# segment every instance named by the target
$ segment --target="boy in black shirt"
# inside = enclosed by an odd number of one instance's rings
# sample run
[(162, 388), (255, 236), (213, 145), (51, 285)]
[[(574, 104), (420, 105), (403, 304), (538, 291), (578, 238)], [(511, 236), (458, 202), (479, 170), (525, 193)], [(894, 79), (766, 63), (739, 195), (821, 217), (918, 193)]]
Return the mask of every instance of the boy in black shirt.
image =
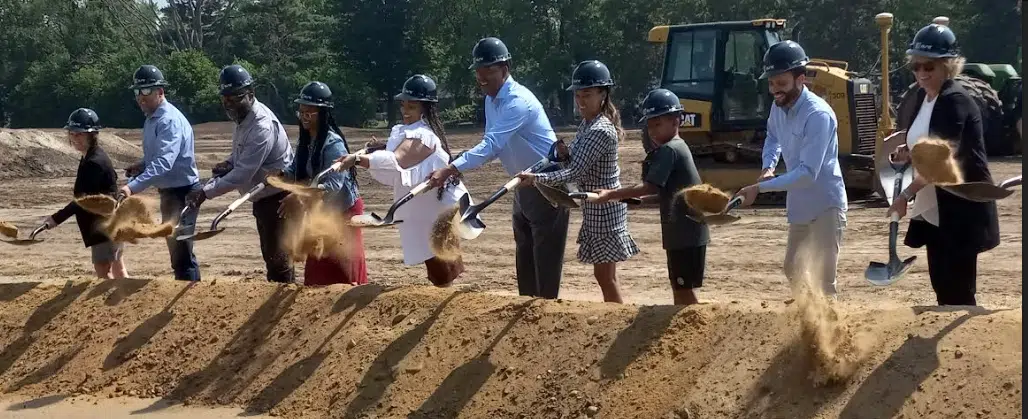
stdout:
[(682, 121), (683, 109), (677, 96), (666, 89), (655, 89), (648, 94), (642, 104), (643, 116), (641, 122), (646, 122), (646, 129), (656, 148), (648, 153), (643, 163), (643, 183), (631, 187), (596, 191), (598, 203), (657, 194), (659, 199), (663, 246), (667, 254), (667, 264), (673, 291), (675, 305), (687, 305), (699, 303), (694, 290), (701, 287), (704, 274), (706, 246), (709, 240), (709, 227), (688, 218), (689, 207), (677, 193), (683, 189), (701, 183), (699, 175), (688, 146), (678, 135), (678, 129)]

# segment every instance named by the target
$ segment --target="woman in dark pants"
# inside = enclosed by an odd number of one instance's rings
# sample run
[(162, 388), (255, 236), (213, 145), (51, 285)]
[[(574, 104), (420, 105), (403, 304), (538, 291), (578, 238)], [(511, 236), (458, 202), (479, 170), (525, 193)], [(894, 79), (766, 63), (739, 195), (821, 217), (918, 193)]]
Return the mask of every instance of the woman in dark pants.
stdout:
[[(107, 195), (114, 197), (117, 192), (117, 174), (108, 156), (98, 143), (100, 127), (98, 116), (92, 109), (80, 108), (71, 113), (65, 128), (68, 132), (69, 143), (83, 156), (79, 164), (72, 194), (77, 198), (89, 195)], [(92, 260), (96, 274), (100, 278), (122, 279), (128, 276), (122, 258), (123, 244), (112, 242), (100, 229), (103, 218), (87, 211), (73, 201), (43, 221), (47, 228), (54, 228), (74, 215), (85, 246), (90, 248)]]
[[(904, 102), (899, 109), (898, 129), (907, 130), (907, 142), (896, 150), (892, 161), (909, 162), (909, 149), (918, 141), (930, 136), (949, 140), (955, 149), (955, 158), (966, 182), (993, 182), (986, 157), (981, 114), (975, 102), (954, 78), (961, 73), (965, 59), (958, 54), (956, 37), (948, 27), (932, 23), (919, 31), (907, 51), (909, 65), (915, 74), (919, 86), (915, 100)], [(926, 247), (930, 280), (940, 305), (975, 305), (977, 255), (999, 245), (997, 208), (995, 202), (982, 203), (962, 199), (938, 187), (929, 185), (915, 172), (914, 180), (895, 200), (890, 209), (901, 217), (907, 214), (908, 201), (914, 200), (909, 228), (905, 240), (906, 245), (915, 248)]]

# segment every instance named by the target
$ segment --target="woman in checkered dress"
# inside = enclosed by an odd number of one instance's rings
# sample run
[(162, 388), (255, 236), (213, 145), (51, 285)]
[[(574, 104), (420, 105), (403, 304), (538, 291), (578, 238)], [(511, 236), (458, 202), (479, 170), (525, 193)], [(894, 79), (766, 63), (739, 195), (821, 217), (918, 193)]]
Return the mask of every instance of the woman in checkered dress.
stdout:
[[(534, 174), (521, 174), (523, 181), (536, 181), (555, 186), (574, 181), (580, 190), (619, 189), (618, 143), (624, 136), (618, 112), (610, 99), (610, 88), (614, 85), (607, 67), (599, 61), (591, 60), (580, 63), (574, 71), (572, 85), (568, 88), (575, 91), (575, 99), (583, 118), (575, 137), (569, 145), (570, 161), (563, 164), (561, 170)], [(616, 264), (638, 254), (639, 250), (627, 228), (627, 204), (620, 202), (594, 203), (582, 202), (583, 219), (577, 241), (580, 247), (577, 256), (582, 263), (594, 264), (594, 273), (606, 302), (623, 303), (616, 276)]]

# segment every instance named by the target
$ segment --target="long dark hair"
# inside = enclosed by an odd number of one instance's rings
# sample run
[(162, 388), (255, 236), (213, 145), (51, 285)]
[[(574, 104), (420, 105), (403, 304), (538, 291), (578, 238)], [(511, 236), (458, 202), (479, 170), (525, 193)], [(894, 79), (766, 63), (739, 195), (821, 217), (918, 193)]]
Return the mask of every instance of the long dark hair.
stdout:
[[(312, 141), (309, 130), (301, 128), (295, 158), (297, 162), (296, 180), (308, 180), (317, 173), (307, 173), (307, 161), (311, 161), (312, 168), (317, 172), (326, 169), (322, 166), (322, 152), (330, 129), (340, 137), (348, 153), (352, 152), (345, 137), (335, 122), (330, 109), (321, 107), (318, 112), (318, 125), (316, 138)], [(356, 184), (357, 180), (355, 167), (350, 167), (351, 180)]]
[(609, 86), (604, 88), (605, 94), (604, 102), (601, 106), (601, 114), (607, 117), (615, 127), (616, 132), (619, 142), (624, 140), (625, 135), (619, 112), (616, 105), (614, 105), (611, 95), (612, 95), (612, 90)]
[[(458, 156), (453, 156), (448, 145), (445, 132), (444, 127), (439, 116), (439, 111), (435, 102), (421, 101), (423, 113), (423, 117), (426, 121), (431, 129), (439, 139), (441, 144), (449, 159), (448, 163), (451, 163)], [(437, 199), (441, 200), (444, 192), (448, 187), (458, 185), (460, 181), (460, 176), (451, 176), (446, 185), (437, 191)]]

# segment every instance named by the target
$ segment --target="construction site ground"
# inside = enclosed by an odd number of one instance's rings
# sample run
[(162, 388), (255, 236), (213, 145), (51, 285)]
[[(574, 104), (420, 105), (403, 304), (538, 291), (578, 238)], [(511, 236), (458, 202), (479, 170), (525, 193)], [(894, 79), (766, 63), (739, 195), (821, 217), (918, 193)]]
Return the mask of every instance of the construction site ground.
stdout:
[[(918, 255), (914, 268), (901, 281), (881, 289), (862, 278), (869, 261), (887, 261), (887, 217), (882, 202), (851, 202), (839, 268), (840, 300), (831, 306), (793, 296), (781, 270), (787, 232), (784, 207), (738, 209), (739, 223), (712, 228), (700, 306), (673, 307), (656, 207), (631, 208), (629, 228), (642, 253), (619, 265), (618, 277), (628, 305), (603, 304), (590, 267), (575, 260), (581, 213), (572, 212), (560, 300), (546, 301), (517, 296), (509, 195), (481, 215), (488, 227), (477, 240), (462, 243), (466, 271), (451, 289), (430, 288), (423, 266), (404, 266), (396, 229), (364, 230), (370, 285), (315, 288), (267, 283), (249, 203), (224, 220), (225, 233), (194, 244), (204, 280), (192, 286), (172, 279), (164, 240), (147, 240), (126, 247), (125, 258), (132, 281), (93, 280), (92, 267), (73, 220), (41, 235), (47, 240), (34, 246), (0, 245), (0, 417), (230, 417), (264, 415), (287, 417), (529, 418), (912, 417), (1021, 417), (1021, 341), (1021, 190), (999, 203), (1002, 245), (978, 258), (978, 308), (937, 309), (927, 274), (924, 249), (899, 248), (900, 256)], [(76, 159), (59, 130), (5, 131), (0, 132), (0, 217), (27, 232), (70, 200)], [(202, 177), (230, 151), (231, 123), (214, 123), (195, 126)], [(497, 161), (465, 175), (475, 199), (482, 200), (510, 179)], [(622, 184), (638, 182), (643, 155), (639, 131), (630, 131), (620, 150)], [(119, 172), (139, 153), (140, 130), (109, 130)], [(392, 201), (391, 191), (360, 172), (360, 189), (367, 210), (382, 214)], [(197, 226), (201, 230), (238, 195), (233, 193), (205, 202)], [(1020, 156), (989, 163), (997, 181), (1021, 173)], [(481, 132), (459, 130), (448, 137), (455, 152), (479, 141)], [(384, 140), (387, 131), (346, 130), (347, 138), (355, 148), (375, 135)]]

